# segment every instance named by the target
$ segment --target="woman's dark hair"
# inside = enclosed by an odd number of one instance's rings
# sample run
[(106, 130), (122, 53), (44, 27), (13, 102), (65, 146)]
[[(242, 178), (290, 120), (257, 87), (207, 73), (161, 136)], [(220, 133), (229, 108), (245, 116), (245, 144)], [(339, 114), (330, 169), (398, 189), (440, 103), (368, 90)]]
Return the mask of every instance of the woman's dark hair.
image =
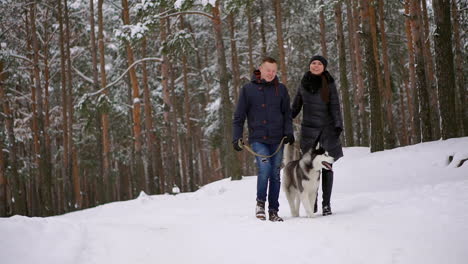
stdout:
[(320, 91), (321, 92), (321, 96), (322, 100), (326, 103), (329, 103), (330, 99), (329, 98), (329, 93), (328, 80), (326, 76), (322, 73), (321, 75), (322, 83), (322, 87)]

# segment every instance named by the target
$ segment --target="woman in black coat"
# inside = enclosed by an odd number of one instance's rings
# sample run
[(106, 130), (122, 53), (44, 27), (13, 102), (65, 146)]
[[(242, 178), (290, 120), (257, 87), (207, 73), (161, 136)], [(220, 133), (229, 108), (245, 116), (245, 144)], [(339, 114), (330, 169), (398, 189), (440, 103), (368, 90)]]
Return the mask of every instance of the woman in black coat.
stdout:
[[(303, 76), (292, 105), (292, 118), (295, 118), (303, 108), (303, 118), (301, 126), (300, 148), (303, 154), (312, 147), (321, 131), (320, 145), (332, 156), (337, 160), (343, 156), (342, 146), (339, 138), (343, 128), (339, 98), (333, 77), (326, 71), (327, 61), (324, 57), (317, 55), (312, 57), (309, 63), (309, 70)], [(332, 191), (333, 181), (333, 171), (324, 169), (322, 172), (322, 211), (323, 215), (328, 215), (332, 214), (330, 206), (330, 199)], [(315, 203), (314, 212), (318, 211)]]

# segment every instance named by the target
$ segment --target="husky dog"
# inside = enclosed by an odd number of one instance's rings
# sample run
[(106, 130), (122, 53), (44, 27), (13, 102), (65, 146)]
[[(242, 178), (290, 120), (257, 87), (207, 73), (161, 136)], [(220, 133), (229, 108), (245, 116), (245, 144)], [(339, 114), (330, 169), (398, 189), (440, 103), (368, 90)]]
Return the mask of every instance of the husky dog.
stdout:
[(292, 217), (298, 217), (299, 215), (300, 202), (302, 202), (308, 217), (313, 217), (315, 200), (316, 200), (320, 179), (322, 169), (332, 170), (331, 164), (334, 162), (334, 158), (328, 155), (328, 152), (321, 147), (318, 139), (312, 148), (311, 148), (298, 160), (292, 161), (286, 164), (283, 173), (283, 182), (282, 186), (290, 206)]

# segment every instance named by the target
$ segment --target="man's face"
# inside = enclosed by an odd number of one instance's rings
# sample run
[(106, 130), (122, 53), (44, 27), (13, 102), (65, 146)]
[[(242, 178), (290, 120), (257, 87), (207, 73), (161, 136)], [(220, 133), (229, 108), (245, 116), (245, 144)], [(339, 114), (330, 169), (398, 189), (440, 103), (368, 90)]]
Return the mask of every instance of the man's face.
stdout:
[(277, 71), (277, 65), (278, 64), (274, 63), (265, 62), (260, 65), (259, 69), (261, 73), (261, 79), (263, 79), (268, 82), (270, 82), (276, 77)]

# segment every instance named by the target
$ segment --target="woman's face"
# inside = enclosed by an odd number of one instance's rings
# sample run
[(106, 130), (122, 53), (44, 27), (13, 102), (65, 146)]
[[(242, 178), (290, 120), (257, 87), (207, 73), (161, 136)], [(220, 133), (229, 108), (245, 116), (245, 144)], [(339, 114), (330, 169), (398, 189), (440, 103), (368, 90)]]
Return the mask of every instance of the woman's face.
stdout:
[(315, 75), (321, 75), (324, 71), (324, 65), (319, 60), (315, 60), (311, 62), (310, 67), (310, 72)]

